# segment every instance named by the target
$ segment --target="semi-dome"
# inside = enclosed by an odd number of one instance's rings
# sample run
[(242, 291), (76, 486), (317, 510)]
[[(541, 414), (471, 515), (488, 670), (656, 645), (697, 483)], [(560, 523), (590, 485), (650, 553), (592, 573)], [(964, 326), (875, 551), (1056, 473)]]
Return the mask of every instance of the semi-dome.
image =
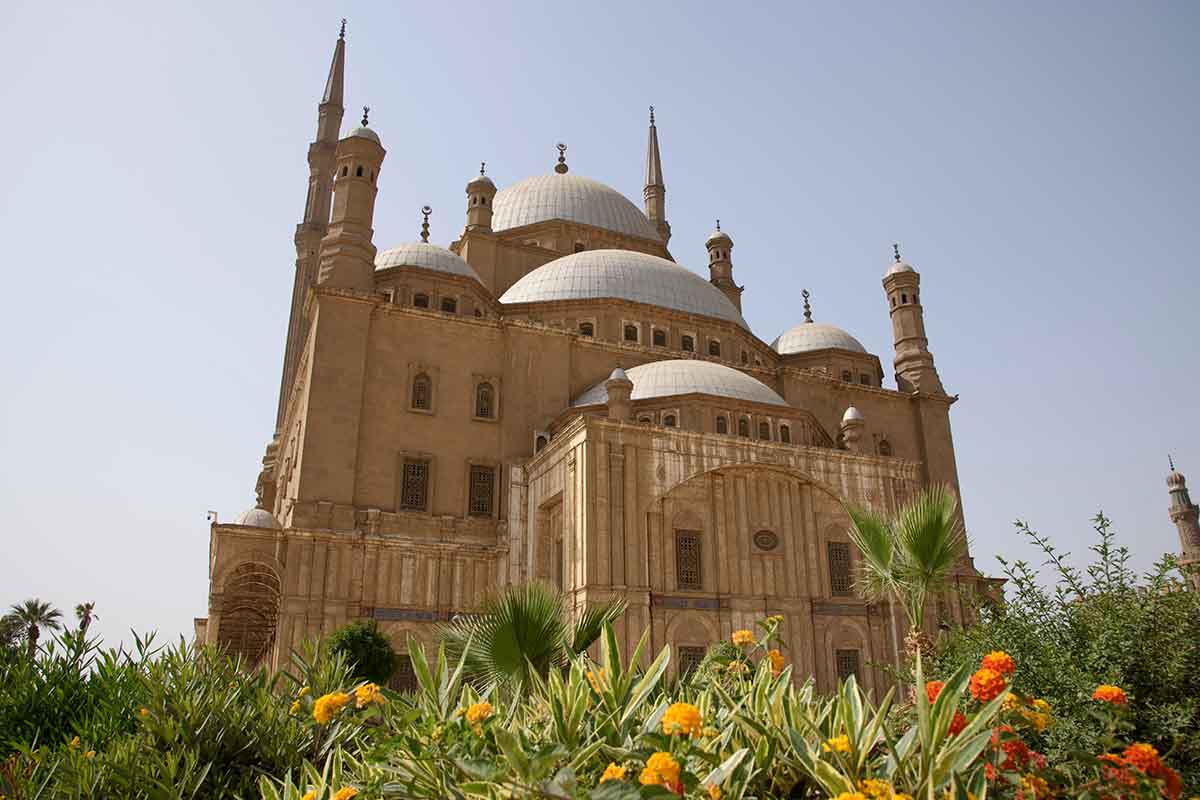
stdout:
[(256, 506), (240, 514), (234, 519), (233, 524), (237, 525), (262, 528), (275, 529), (279, 529), (282, 527), (271, 512), (264, 508)]
[[(627, 371), (627, 377), (633, 384), (631, 399), (635, 401), (655, 398), (698, 393), (750, 402), (777, 405), (787, 405), (786, 401), (772, 389), (756, 379), (736, 369), (719, 363), (688, 359), (678, 359), (653, 362), (634, 367)], [(582, 406), (605, 403), (607, 399), (606, 381), (600, 381), (573, 400), (572, 406)]]
[(855, 338), (839, 327), (825, 323), (804, 322), (784, 332), (770, 346), (781, 355), (786, 355), (829, 348), (836, 348), (863, 353), (867, 352), (863, 345)]
[(571, 221), (654, 241), (661, 241), (655, 227), (637, 206), (614, 189), (596, 181), (577, 175), (566, 173), (531, 177), (500, 190), (493, 200), (492, 230), (500, 231), (555, 219)]
[(404, 244), (378, 253), (375, 260), (375, 266), (377, 270), (403, 266), (416, 267), (473, 279), (482, 284), (482, 280), (470, 265), (458, 255), (444, 248), (424, 242), (413, 242)]
[(499, 299), (502, 304), (511, 304), (590, 299), (621, 299), (734, 322), (744, 328), (750, 328), (730, 300), (718, 289), (695, 273), (669, 260), (648, 254), (622, 250), (591, 250), (564, 256), (532, 271), (513, 284)]

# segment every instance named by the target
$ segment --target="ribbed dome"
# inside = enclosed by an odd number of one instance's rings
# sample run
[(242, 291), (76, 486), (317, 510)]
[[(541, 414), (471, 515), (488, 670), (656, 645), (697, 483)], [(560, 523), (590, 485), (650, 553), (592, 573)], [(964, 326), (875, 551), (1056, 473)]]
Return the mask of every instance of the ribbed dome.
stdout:
[[(631, 396), (633, 401), (696, 393), (766, 404), (787, 405), (786, 401), (769, 387), (752, 377), (738, 370), (718, 363), (689, 359), (675, 359), (648, 363), (629, 369), (626, 375), (633, 384)], [(600, 381), (573, 400), (573, 407), (607, 403), (606, 381)]]
[(470, 278), (482, 284), (480, 277), (464, 259), (448, 250), (429, 243), (416, 242), (404, 244), (378, 253), (375, 260), (376, 270), (402, 266), (418, 267), (431, 270)]
[(532, 271), (513, 284), (500, 298), (500, 303), (509, 304), (588, 299), (622, 299), (730, 321), (748, 329), (748, 325), (728, 298), (719, 290), (698, 275), (668, 260), (656, 256), (625, 250), (593, 250), (572, 254), (552, 261)]
[(819, 350), (829, 348), (838, 348), (863, 353), (867, 352), (859, 341), (842, 329), (830, 324), (822, 323), (805, 322), (790, 329), (779, 336), (771, 345), (772, 349), (782, 355)]
[(234, 519), (233, 524), (238, 525), (253, 527), (273, 529), (280, 529), (281, 525), (269, 510), (259, 507), (255, 507), (244, 512)]
[(1172, 470), (1167, 477), (1167, 484), (1170, 489), (1182, 488), (1186, 486), (1186, 480), (1184, 475), (1172, 469)]
[(350, 138), (355, 137), (369, 139), (377, 144), (381, 144), (379, 136), (373, 130), (368, 127), (362, 126), (349, 131), (344, 138)]
[(545, 221), (558, 219), (576, 222), (653, 241), (661, 241), (654, 226), (632, 202), (614, 189), (591, 179), (567, 173), (531, 177), (499, 191), (493, 201), (492, 227), (495, 232)]
[(902, 261), (893, 261), (884, 276), (904, 272), (915, 272), (914, 268), (910, 265)]

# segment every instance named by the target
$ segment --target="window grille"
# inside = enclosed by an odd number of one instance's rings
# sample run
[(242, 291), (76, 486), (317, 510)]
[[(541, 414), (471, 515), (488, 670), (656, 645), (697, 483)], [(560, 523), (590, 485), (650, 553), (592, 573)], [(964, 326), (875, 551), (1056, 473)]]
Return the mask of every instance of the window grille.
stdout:
[(758, 438), (762, 440), (769, 440), (771, 439), (769, 422), (759, 422), (758, 431)]
[(427, 503), (429, 464), (425, 461), (410, 461), (406, 460), (403, 465), (402, 486), (400, 504), (401, 509), (406, 510), (425, 511)]
[(728, 434), (728, 424), (726, 418), (722, 416), (716, 418), (716, 432), (719, 434)]
[(835, 661), (837, 673), (839, 680), (846, 681), (852, 674), (857, 679), (859, 671), (859, 651), (854, 649), (837, 649), (835, 652)]
[(693, 337), (688, 335), (681, 336), (681, 349), (686, 352), (694, 352), (695, 347)]
[(686, 678), (692, 674), (702, 663), (706, 652), (705, 648), (701, 646), (688, 646), (682, 645), (677, 647), (679, 661), (678, 672), (679, 678)]
[(788, 425), (780, 425), (780, 441), (783, 443), (791, 443), (790, 434), (790, 429)]
[(579, 324), (579, 331), (582, 336), (589, 337), (594, 337), (594, 325), (590, 322), (584, 322)]
[(738, 419), (738, 436), (749, 438), (750, 432), (749, 422), (747, 418)]
[(422, 373), (414, 378), (412, 390), (412, 409), (429, 410), (431, 407), (431, 383), (430, 379), (427, 375)]
[(878, 449), (879, 455), (882, 456), (889, 457), (893, 455), (893, 451), (889, 441), (885, 439), (879, 441)]
[(849, 544), (845, 542), (829, 542), (827, 546), (827, 553), (831, 584), (832, 594), (836, 596), (847, 596), (852, 594), (851, 564), (850, 559)]
[(653, 342), (654, 346), (663, 347), (667, 345), (666, 331), (656, 329), (653, 332)]
[(485, 382), (478, 385), (476, 391), (476, 416), (482, 418), (490, 419), (494, 417), (494, 394), (493, 389), (490, 383)]
[(702, 589), (701, 572), (701, 550), (700, 535), (695, 532), (677, 532), (675, 536), (677, 587), (682, 590), (698, 590)]
[(396, 668), (389, 682), (389, 688), (394, 691), (411, 693), (417, 690), (418, 684), (411, 658), (408, 654), (398, 654), (396, 661)]
[(624, 337), (625, 341), (638, 342), (638, 330), (637, 326), (630, 324), (624, 325)]
[(494, 468), (472, 464), (470, 471), (470, 503), (469, 512), (471, 516), (491, 517), (493, 512), (493, 502), (495, 475)]
[(441, 310), (446, 313), (454, 314), (457, 313), (457, 301), (453, 298), (443, 298), (441, 302)]

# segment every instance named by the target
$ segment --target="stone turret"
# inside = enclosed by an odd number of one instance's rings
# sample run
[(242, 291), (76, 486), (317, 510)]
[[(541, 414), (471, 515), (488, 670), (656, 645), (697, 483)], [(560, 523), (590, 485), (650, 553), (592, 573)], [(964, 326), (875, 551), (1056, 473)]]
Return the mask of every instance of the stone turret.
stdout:
[(351, 131), (338, 144), (336, 154), (336, 173), (332, 214), (328, 231), (321, 244), (319, 285), (369, 292), (373, 285), (375, 249), (373, 242), (373, 213), (380, 168), (386, 153), (377, 134), (367, 126), (369, 108), (364, 108), (362, 125)]
[(888, 299), (893, 327), (895, 358), (894, 362), (897, 387), (901, 392), (919, 392), (942, 395), (944, 391), (926, 338), (922, 307), (919, 301), (920, 275), (913, 267), (901, 260), (898, 245), (893, 245), (894, 259), (883, 279), (883, 285)]
[[(1185, 476), (1175, 470), (1173, 463), (1169, 458), (1170, 472), (1166, 479), (1170, 496), (1169, 515), (1172, 522), (1176, 525), (1180, 541), (1181, 551), (1179, 562), (1182, 566), (1194, 565), (1200, 568), (1200, 507), (1192, 503), (1186, 484)], [(1200, 592), (1200, 574), (1194, 574), (1190, 579), (1194, 589)]]
[(862, 453), (862, 443), (865, 420), (860, 411), (855, 406), (851, 405), (846, 410), (841, 421), (840, 428), (844, 442), (848, 451), (856, 453)]
[(633, 384), (622, 367), (616, 367), (606, 382), (608, 418), (615, 420), (626, 421), (632, 418), (632, 409), (631, 396)]
[(744, 287), (738, 286), (734, 280), (731, 253), (733, 246), (733, 241), (727, 233), (721, 230), (719, 218), (716, 222), (716, 228), (706, 241), (709, 258), (710, 282), (724, 293), (739, 311), (742, 311), (741, 298)]
[(479, 175), (473, 178), (466, 186), (466, 192), (468, 199), (467, 224), (466, 229), (490, 232), (493, 212), (492, 205), (497, 189), (495, 185), (485, 172), (486, 163), (481, 162)]

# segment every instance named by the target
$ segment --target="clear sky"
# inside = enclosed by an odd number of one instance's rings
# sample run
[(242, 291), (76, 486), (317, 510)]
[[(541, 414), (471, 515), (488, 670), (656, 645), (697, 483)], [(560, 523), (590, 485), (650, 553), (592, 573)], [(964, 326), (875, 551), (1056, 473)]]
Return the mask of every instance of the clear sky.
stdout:
[(433, 241), (448, 245), (465, 223), (464, 185), (484, 159), (499, 186), (551, 170), (560, 138), (573, 171), (609, 183), (640, 203), (648, 104), (656, 105), (676, 260), (701, 272), (714, 217), (732, 235), (747, 320), (766, 342), (801, 320), (800, 289), (812, 290), (815, 318), (848, 328), (892, 371), (891, 331), (881, 281), (894, 240), (920, 272), (931, 349), (948, 392), (961, 394), (952, 418), (967, 520), (977, 566), (994, 573), (996, 555), (1027, 556), (1010, 523), (1020, 516), (1076, 553), (1091, 543), (1088, 520), (1100, 508), (1114, 519), (1140, 568), (1177, 546), (1164, 481), (1168, 451), (1200, 491), (1197, 252), (1200, 248), (1200, 3), (544, 3), (60, 3), (9, 1), (3, 16), (0, 147), (12, 167), (0, 188), (4, 289), (0, 407), (0, 528), (6, 562), (0, 604), (38, 596), (68, 610), (79, 601), (96, 601), (99, 631), (115, 641), (131, 627), (177, 636), (206, 611), (208, 508), (228, 518), (251, 505), (259, 460), (272, 432), (293, 269), (292, 232), (302, 213), (307, 175), (305, 156), (341, 15), (348, 17), (347, 124), (365, 103), (387, 150), (376, 212), (376, 242), (381, 248), (417, 238), (421, 204), (433, 205)]

